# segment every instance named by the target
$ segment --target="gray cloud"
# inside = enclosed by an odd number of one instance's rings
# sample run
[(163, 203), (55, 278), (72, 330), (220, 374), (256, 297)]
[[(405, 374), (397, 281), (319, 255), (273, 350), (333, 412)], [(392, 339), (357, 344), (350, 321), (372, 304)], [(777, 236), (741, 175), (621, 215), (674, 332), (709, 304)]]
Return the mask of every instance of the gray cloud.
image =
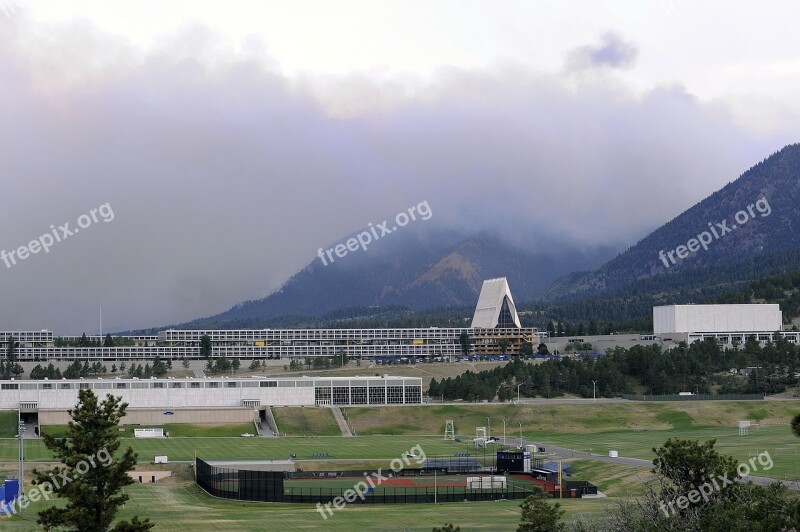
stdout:
[(568, 71), (573, 71), (597, 68), (603, 68), (624, 69), (633, 67), (638, 56), (638, 48), (630, 42), (625, 42), (621, 36), (613, 32), (606, 32), (601, 37), (601, 42), (597, 45), (587, 45), (578, 47), (570, 51), (567, 56), (566, 64)]
[[(145, 55), (112, 38), (82, 26), (33, 31), (23, 17), (13, 17), (0, 34), (0, 159), (2, 163), (2, 207), (0, 211), (0, 249), (13, 249), (107, 201), (114, 207), (115, 221), (92, 227), (45, 254), (37, 254), (9, 270), (0, 264), (0, 329), (51, 328), (62, 334), (98, 331), (100, 304), (107, 330), (173, 323), (219, 312), (238, 302), (266, 295), (315, 257), (317, 249), (420, 202), (429, 201), (437, 227), (498, 232), (520, 244), (556, 254), (560, 243), (588, 247), (614, 244), (621, 249), (673, 217), (791, 139), (756, 138), (734, 124), (724, 106), (701, 104), (679, 87), (662, 87), (638, 96), (614, 79), (593, 80), (575, 87), (559, 76), (512, 65), (485, 71), (444, 71), (432, 84), (408, 94), (396, 83), (374, 82), (365, 77), (342, 81), (338, 91), (327, 92), (319, 79), (288, 80), (269, 68), (273, 62), (256, 43), (244, 55), (224, 51), (204, 28), (185, 28), (178, 38)], [(357, 94), (364, 101), (335, 102)]]

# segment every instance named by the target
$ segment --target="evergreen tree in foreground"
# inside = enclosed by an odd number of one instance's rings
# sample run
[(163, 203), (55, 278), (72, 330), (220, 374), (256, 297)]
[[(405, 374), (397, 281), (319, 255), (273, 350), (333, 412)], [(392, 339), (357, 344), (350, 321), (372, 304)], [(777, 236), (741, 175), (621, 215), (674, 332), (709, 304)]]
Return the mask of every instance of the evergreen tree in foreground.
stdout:
[(75, 409), (68, 411), (71, 417), (65, 438), (57, 438), (45, 433), (42, 437), (45, 445), (62, 465), (47, 471), (34, 470), (34, 483), (44, 491), (47, 484), (55, 495), (67, 500), (66, 506), (49, 508), (40, 512), (37, 523), (47, 530), (55, 528), (73, 531), (101, 532), (112, 531), (145, 531), (155, 526), (147, 519), (140, 521), (136, 516), (130, 521), (119, 522), (111, 527), (118, 510), (130, 497), (121, 493), (122, 488), (135, 482), (127, 473), (136, 466), (136, 455), (130, 447), (117, 459), (112, 459), (121, 444), (117, 425), (126, 412), (127, 404), (110, 394), (102, 402), (90, 389), (81, 389), (79, 393), (79, 401)]

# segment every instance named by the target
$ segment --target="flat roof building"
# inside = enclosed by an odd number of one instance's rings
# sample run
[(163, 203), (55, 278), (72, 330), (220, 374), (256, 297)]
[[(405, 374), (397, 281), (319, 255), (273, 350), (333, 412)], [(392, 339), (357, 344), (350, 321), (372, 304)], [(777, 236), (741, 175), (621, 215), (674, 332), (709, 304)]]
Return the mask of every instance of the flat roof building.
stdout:
[(102, 399), (108, 394), (121, 397), (129, 406), (124, 423), (173, 423), (251, 421), (259, 415), (255, 412), (275, 406), (413, 405), (422, 403), (422, 379), (415, 377), (397, 377), (385, 375), (364, 377), (318, 377), (281, 378), (267, 377), (235, 378), (181, 378), (69, 380), (13, 380), (0, 382), (0, 410), (18, 410), (27, 416), (36, 414), (43, 424), (64, 423), (67, 419), (66, 412), (77, 404), (80, 389), (90, 389)]
[(768, 333), (782, 330), (782, 314), (778, 304), (713, 304), (711, 305), (674, 305), (653, 307), (653, 326), (655, 335), (679, 333)]

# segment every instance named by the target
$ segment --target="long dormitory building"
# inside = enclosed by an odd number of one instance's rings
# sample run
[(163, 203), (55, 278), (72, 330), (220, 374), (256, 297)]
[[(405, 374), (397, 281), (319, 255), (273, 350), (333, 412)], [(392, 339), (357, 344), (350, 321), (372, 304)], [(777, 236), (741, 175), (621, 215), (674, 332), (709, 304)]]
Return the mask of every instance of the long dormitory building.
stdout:
[(0, 348), (5, 348), (11, 336), (18, 343), (17, 358), (22, 361), (69, 360), (141, 360), (159, 358), (169, 360), (202, 358), (200, 341), (206, 336), (211, 340), (212, 356), (243, 359), (275, 359), (317, 357), (345, 357), (354, 359), (384, 357), (428, 358), (432, 357), (453, 358), (464, 354), (463, 341), (468, 337), (471, 354), (484, 355), (516, 354), (524, 343), (539, 345), (536, 328), (522, 328), (506, 278), (484, 280), (471, 326), (466, 328), (436, 328), (308, 329), (166, 330), (150, 336), (125, 336), (127, 346), (101, 347), (104, 339), (100, 336), (86, 337), (91, 346), (74, 347), (81, 337), (55, 337), (51, 331), (0, 332)]

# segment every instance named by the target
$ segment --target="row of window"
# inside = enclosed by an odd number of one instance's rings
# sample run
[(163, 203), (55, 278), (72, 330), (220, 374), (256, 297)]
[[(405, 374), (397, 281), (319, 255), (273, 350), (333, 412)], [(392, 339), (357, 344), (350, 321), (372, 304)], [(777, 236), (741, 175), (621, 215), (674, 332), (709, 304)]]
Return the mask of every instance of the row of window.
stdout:
[[(689, 335), (689, 341), (691, 342), (703, 340), (710, 338), (714, 338), (723, 343), (732, 343), (732, 341), (737, 341), (743, 344), (750, 336), (755, 336), (759, 342), (766, 342), (773, 341), (773, 334), (759, 334), (755, 335), (739, 334), (729, 334), (711, 334)], [(800, 343), (800, 333), (783, 333), (781, 334), (789, 343)]]
[[(223, 356), (237, 358), (258, 358), (324, 356), (331, 357), (339, 355), (343, 351), (346, 356), (377, 356), (445, 354), (456, 354), (461, 351), (460, 343), (419, 345), (407, 344), (375, 345), (329, 345), (233, 346), (214, 346), (213, 351), (215, 356)], [(19, 359), (24, 360), (65, 359), (91, 359), (95, 358), (118, 359), (143, 359), (158, 356), (164, 359), (200, 358), (199, 346), (141, 347), (91, 348), (68, 348), (40, 347), (36, 348), (26, 347), (20, 348), (17, 353)]]
[(379, 387), (356, 386), (350, 387), (315, 388), (315, 404), (332, 404), (337, 405), (360, 404), (405, 404), (421, 402), (421, 386), (395, 386)]
[(424, 329), (420, 328), (398, 329), (324, 329), (302, 330), (297, 329), (275, 330), (182, 331), (166, 331), (159, 334), (160, 341), (169, 342), (198, 342), (203, 335), (208, 336), (212, 341), (253, 340), (276, 340), (343, 339), (448, 339), (458, 340), (461, 334), (466, 332), (472, 336), (479, 336), (490, 335), (494, 336), (503, 335), (534, 334), (535, 328), (520, 329), (513, 327), (492, 329), (468, 329), (436, 328)]
[(9, 337), (13, 337), (17, 342), (53, 342), (53, 333), (48, 331), (0, 331), (0, 342), (8, 342)]
[[(161, 381), (155, 382), (146, 380), (138, 382), (116, 382), (112, 381), (90, 382), (30, 382), (24, 383), (8, 382), (0, 383), (0, 390), (37, 389), (47, 390), (92, 389), (162, 389), (166, 388), (177, 389), (187, 388), (192, 389), (206, 388), (210, 389), (259, 387), (266, 388), (311, 387), (318, 386), (330, 390), (331, 381), (316, 382), (311, 380), (295, 381), (291, 380), (275, 381), (261, 381), (257, 380), (247, 381), (203, 381), (199, 380), (194, 382), (176, 381), (165, 382)], [(384, 389), (387, 384), (401, 384), (395, 387), (402, 388), (402, 381), (380, 381), (372, 380), (368, 383), (376, 388)], [(348, 389), (348, 385), (336, 388)], [(391, 388), (396, 386), (387, 386)]]

